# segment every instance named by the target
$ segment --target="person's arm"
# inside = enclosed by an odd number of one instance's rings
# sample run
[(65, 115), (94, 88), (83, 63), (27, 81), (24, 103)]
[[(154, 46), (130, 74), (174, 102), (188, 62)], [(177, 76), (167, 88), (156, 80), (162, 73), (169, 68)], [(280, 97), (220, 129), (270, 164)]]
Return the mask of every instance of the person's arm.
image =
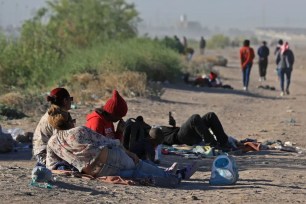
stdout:
[(61, 158), (56, 155), (50, 147), (47, 147), (46, 165), (47, 168), (51, 170), (55, 169), (57, 163), (63, 161)]
[(121, 148), (123, 148), (126, 154), (131, 158), (132, 158), (132, 159), (136, 165), (137, 164), (139, 163), (139, 159), (137, 155), (136, 154), (129, 151), (130, 150), (125, 149), (123, 145), (121, 143), (120, 147), (121, 145)]
[(291, 59), (292, 57), (291, 64), (291, 68), (292, 68), (295, 61), (295, 58), (293, 52), (291, 50), (290, 54), (291, 52)]
[(104, 129), (102, 127), (102, 122), (100, 121), (101, 119), (97, 117), (93, 118), (91, 118), (91, 119), (87, 121), (86, 126), (87, 127), (94, 131), (99, 133), (102, 134), (104, 133), (100, 130)]
[(122, 119), (118, 122), (115, 134), (115, 138), (121, 140), (119, 141), (123, 142), (123, 134), (125, 127), (125, 123), (123, 119)]
[(244, 58), (244, 51), (242, 47), (240, 50), (240, 56), (241, 68), (244, 68), (245, 59)]
[(276, 65), (278, 65), (280, 61), (280, 52), (277, 53), (276, 61)]
[(145, 149), (146, 159), (151, 161), (154, 162), (155, 158), (155, 150), (152, 144), (147, 143), (145, 147)]

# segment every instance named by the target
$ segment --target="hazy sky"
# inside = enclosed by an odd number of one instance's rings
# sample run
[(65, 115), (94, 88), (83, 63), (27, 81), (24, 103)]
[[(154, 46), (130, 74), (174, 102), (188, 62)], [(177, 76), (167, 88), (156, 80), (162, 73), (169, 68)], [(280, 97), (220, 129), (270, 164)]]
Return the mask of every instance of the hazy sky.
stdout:
[(275, 27), (306, 27), (306, 0), (129, 0), (129, 2), (134, 2), (142, 17), (147, 24), (156, 25), (164, 25), (169, 23), (173, 24), (179, 20), (181, 14), (185, 14), (190, 21), (199, 21), (204, 26), (226, 28), (232, 27), (241, 28), (249, 28), (266, 26)]
[[(201, 22), (202, 26), (225, 28), (235, 27), (233, 28), (247, 29), (264, 26), (275, 27), (301, 27), (306, 28), (306, 0), (128, 0), (128, 2), (134, 2), (139, 13), (145, 24), (156, 26), (174, 25), (179, 19), (182, 14), (186, 15), (188, 20)], [(0, 25), (6, 26), (10, 24), (19, 25), (23, 20), (31, 17), (36, 9), (44, 5), (45, 0), (0, 0)]]

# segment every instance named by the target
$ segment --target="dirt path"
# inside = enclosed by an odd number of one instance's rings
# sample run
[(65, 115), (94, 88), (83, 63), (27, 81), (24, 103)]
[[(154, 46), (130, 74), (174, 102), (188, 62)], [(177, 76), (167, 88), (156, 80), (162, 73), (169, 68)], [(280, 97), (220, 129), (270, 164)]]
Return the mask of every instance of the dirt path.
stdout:
[[(58, 178), (57, 188), (51, 190), (29, 187), (30, 175), (34, 162), (29, 160), (31, 152), (22, 152), (0, 155), (0, 191), (1, 203), (75, 203), (186, 203), (305, 203), (306, 197), (306, 155), (277, 151), (263, 151), (235, 157), (239, 167), (240, 179), (236, 185), (224, 187), (213, 187), (208, 184), (210, 173), (211, 158), (199, 160), (201, 167), (191, 180), (183, 182), (177, 189), (166, 189), (147, 187), (113, 185), (75, 178)], [(229, 60), (229, 67), (216, 67), (224, 78), (222, 83), (232, 85), (234, 90), (191, 87), (183, 84), (169, 84), (165, 86), (165, 92), (160, 100), (138, 99), (128, 99), (129, 110), (128, 117), (134, 117), (141, 114), (151, 124), (167, 124), (168, 112), (172, 111), (179, 125), (188, 117), (194, 113), (204, 114), (210, 111), (216, 112), (224, 126), (226, 132), (238, 139), (251, 138), (261, 141), (278, 139), (284, 141), (290, 141), (301, 147), (306, 148), (305, 134), (306, 130), (306, 111), (304, 107), (306, 103), (305, 82), (306, 75), (305, 70), (295, 69), (292, 77), (291, 96), (279, 97), (279, 87), (274, 70), (274, 64), (269, 65), (267, 80), (263, 85), (275, 86), (278, 90), (274, 91), (256, 88), (261, 84), (258, 80), (258, 68), (256, 63), (253, 67), (249, 92), (243, 92), (242, 87), (241, 76), (236, 50), (227, 50), (225, 55)], [(39, 118), (11, 121), (0, 124), (7, 128), (19, 126), (29, 131), (33, 131)], [(79, 126), (85, 122), (84, 116), (88, 111), (88, 107), (81, 107), (71, 111), (77, 119)], [(181, 166), (191, 161), (177, 156), (165, 156), (162, 165), (168, 165), (173, 161), (178, 160)], [(213, 54), (225, 54), (224, 50)], [(298, 58), (296, 68), (301, 66)]]

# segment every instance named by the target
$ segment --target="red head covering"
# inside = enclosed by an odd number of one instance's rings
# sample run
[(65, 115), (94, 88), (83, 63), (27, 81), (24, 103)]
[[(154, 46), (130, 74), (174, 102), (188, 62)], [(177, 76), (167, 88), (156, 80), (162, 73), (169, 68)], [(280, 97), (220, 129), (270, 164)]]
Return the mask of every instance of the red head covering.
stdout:
[(119, 94), (117, 90), (114, 90), (112, 96), (113, 97), (109, 99), (103, 107), (103, 110), (114, 116), (121, 118), (125, 116), (128, 110), (128, 108), (126, 102)]
[(57, 88), (53, 89), (50, 93), (51, 94), (47, 96), (47, 101), (53, 102), (57, 102), (61, 101), (66, 98), (69, 98), (70, 96), (69, 92), (64, 88)]
[(213, 80), (217, 78), (218, 76), (216, 73), (212, 72), (210, 72), (209, 76), (210, 80)]

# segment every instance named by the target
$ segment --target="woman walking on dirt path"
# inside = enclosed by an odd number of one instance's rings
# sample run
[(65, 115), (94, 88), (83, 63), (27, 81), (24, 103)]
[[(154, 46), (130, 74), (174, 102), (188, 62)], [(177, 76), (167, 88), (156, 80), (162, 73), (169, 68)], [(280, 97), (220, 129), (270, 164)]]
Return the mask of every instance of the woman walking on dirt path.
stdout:
[[(50, 125), (48, 121), (48, 117), (49, 115), (48, 113), (49, 109), (48, 110), (44, 115), (43, 115), (38, 124), (34, 132), (33, 139), (33, 155), (39, 163), (44, 164), (46, 163), (46, 149), (48, 141), (53, 134), (57, 132), (57, 130)], [(71, 102), (73, 101), (73, 97), (71, 97), (68, 91), (64, 88), (54, 88), (47, 97), (47, 101), (51, 103), (51, 107), (50, 108), (55, 107), (57, 107), (62, 110), (67, 112), (68, 114), (68, 111), (71, 107)], [(70, 114), (69, 115), (71, 118)]]
[[(288, 42), (285, 42), (281, 47), (279, 52), (278, 53), (276, 61), (277, 64), (280, 81), (280, 85), (281, 91), (280, 95), (283, 96), (284, 96), (285, 92), (288, 96), (290, 94), (289, 89), (290, 84), (291, 80), (291, 75), (293, 68), (294, 60), (294, 55), (292, 51), (289, 47), (289, 46)], [(286, 77), (286, 89), (284, 89), (285, 79), (285, 75)]]
[(240, 56), (242, 72), (243, 88), (246, 91), (248, 91), (249, 80), (250, 78), (251, 69), (253, 64), (253, 60), (255, 56), (253, 48), (250, 47), (250, 41), (246, 39), (245, 41), (244, 39), (243, 45), (240, 49)]

